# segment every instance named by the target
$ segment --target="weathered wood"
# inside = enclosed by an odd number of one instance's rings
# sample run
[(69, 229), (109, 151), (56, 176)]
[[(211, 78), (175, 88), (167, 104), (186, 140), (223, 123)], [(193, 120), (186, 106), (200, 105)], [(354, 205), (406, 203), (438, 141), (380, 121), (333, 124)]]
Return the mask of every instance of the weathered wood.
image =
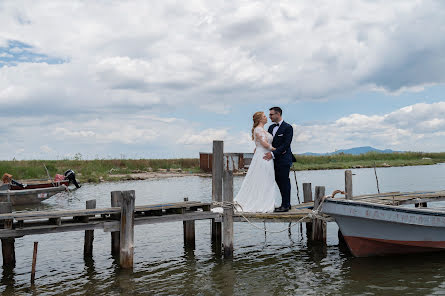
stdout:
[[(102, 229), (106, 232), (114, 232), (120, 230), (120, 221), (108, 220), (99, 220), (91, 221), (91, 220), (87, 223), (80, 223), (70, 222), (64, 223), (60, 226), (49, 225), (47, 224), (43, 225), (37, 222), (27, 223), (26, 227), (24, 228), (8, 230), (4, 230), (0, 229), (0, 238), (15, 238), (30, 235), (67, 232), (72, 231), (82, 231), (87, 230)], [(176, 214), (161, 216), (142, 216), (135, 218), (135, 225), (140, 225), (173, 222), (195, 220), (203, 220), (216, 219), (217, 221), (221, 221), (219, 213), (207, 212), (191, 212), (193, 213)]]
[[(112, 255), (117, 256), (119, 255), (120, 249), (120, 232), (118, 231), (113, 231), (115, 232), (111, 232), (111, 251)], [(120, 191), (114, 191), (112, 192), (111, 193), (111, 206), (114, 207), (118, 207), (120, 208), (122, 204), (122, 192)], [(115, 214), (110, 217), (116, 219), (117, 219), (121, 218), (119, 214)]]
[[(85, 231), (84, 248), (84, 257), (91, 257), (93, 253), (93, 252), (94, 230), (87, 230)], [(92, 209), (96, 208), (96, 200), (89, 200), (87, 201), (86, 202), (86, 208), (88, 209)]]
[[(2, 246), (3, 267), (14, 267), (16, 263), (15, 252), (15, 238), (2, 238), (1, 240)], [(11, 202), (0, 202), (0, 214), (7, 213), (12, 213), (12, 206)], [(3, 229), (7, 229), (12, 230), (13, 220), (4, 220), (0, 222)]]
[(233, 172), (228, 170), (224, 171), (223, 186), (223, 199), (224, 203), (223, 212), (223, 235), (224, 257), (227, 258), (233, 258), (233, 239), (234, 235), (233, 226), (233, 215), (234, 213), (232, 203), (233, 205)]
[(346, 170), (345, 173), (345, 198), (348, 199), (353, 199), (353, 194), (352, 177), (352, 171), (350, 170)]
[[(303, 190), (304, 202), (313, 202), (312, 191), (311, 183), (303, 183)], [(306, 230), (306, 235), (308, 239), (312, 237), (312, 222), (306, 222), (306, 226), (305, 224)]]
[[(326, 244), (326, 222), (320, 219), (315, 218), (313, 221), (312, 237), (312, 241), (322, 242), (322, 243)], [(317, 186), (316, 185), (315, 190), (314, 209), (318, 209), (318, 208), (322, 201), (322, 199), (325, 195), (325, 187), (323, 186)]]
[[(183, 227), (184, 241), (184, 245), (186, 249), (195, 249), (195, 221), (193, 220), (189, 220), (191, 221), (183, 221)], [(187, 197), (183, 199), (185, 202), (189, 200), (188, 199)]]
[(36, 264), (37, 256), (38, 242), (34, 242), (33, 255), (32, 263), (31, 278), (31, 284), (33, 285), (35, 281), (35, 276)]
[[(222, 202), (223, 182), (224, 160), (224, 145), (223, 141), (213, 141), (212, 166), (212, 202)], [(215, 245), (217, 244), (221, 244), (222, 227), (221, 223), (213, 220), (212, 219), (211, 226), (212, 241)]]
[(123, 191), (122, 194), (121, 217), (120, 232), (120, 256), (119, 254), (120, 264), (121, 268), (128, 269), (133, 268), (134, 250), (134, 219), (135, 197), (135, 190), (129, 191)]

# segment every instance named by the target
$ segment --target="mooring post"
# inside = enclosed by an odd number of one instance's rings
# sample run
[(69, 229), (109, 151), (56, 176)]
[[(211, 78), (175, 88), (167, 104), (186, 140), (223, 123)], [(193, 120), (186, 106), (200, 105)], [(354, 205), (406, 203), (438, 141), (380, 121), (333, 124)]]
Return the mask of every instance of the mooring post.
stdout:
[[(84, 257), (91, 257), (93, 253), (93, 252), (94, 230), (87, 230), (85, 231), (84, 248)], [(90, 200), (86, 201), (86, 209), (95, 209), (96, 207), (96, 200)], [(88, 219), (88, 218), (89, 217), (85, 218)]]
[(129, 191), (122, 191), (122, 198), (120, 232), (120, 256), (119, 256), (121, 268), (128, 269), (133, 268), (134, 246), (134, 220), (135, 198), (135, 193), (134, 189)]
[[(3, 265), (5, 267), (14, 267), (16, 263), (15, 252), (15, 238), (1, 238), (2, 247)], [(0, 214), (8, 213), (12, 213), (12, 202), (0, 202)], [(13, 224), (13, 220), (2, 220), (0, 223), (0, 227), (7, 229), (12, 229)]]
[[(313, 218), (312, 240), (315, 241), (321, 242), (325, 244), (326, 244), (326, 222), (323, 220), (315, 218), (314, 220)], [(319, 207), (325, 194), (325, 187), (323, 186), (317, 186), (316, 185), (315, 190), (314, 209), (319, 209)]]
[(33, 253), (32, 265), (31, 274), (31, 284), (34, 285), (35, 279), (36, 262), (37, 258), (38, 242), (34, 242)]
[[(114, 231), (116, 232), (111, 232), (111, 251), (112, 255), (117, 256), (119, 255), (120, 249), (120, 232), (118, 231)], [(111, 206), (114, 207), (121, 207), (122, 203), (122, 192), (120, 191), (115, 191), (111, 192)], [(120, 219), (120, 216), (121, 215), (118, 214), (111, 216), (115, 219)]]
[[(195, 221), (193, 220), (189, 220), (191, 221), (183, 221), (184, 245), (187, 250), (188, 249), (195, 249)], [(189, 198), (185, 197), (183, 202), (187, 202)]]
[[(304, 203), (309, 202), (313, 202), (312, 191), (311, 183), (303, 183), (303, 189)], [(313, 237), (312, 236), (312, 222), (306, 222), (306, 236), (309, 238)]]
[[(223, 145), (223, 141), (213, 141), (212, 167), (212, 202), (222, 202), (223, 182), (224, 160)], [(221, 244), (222, 226), (220, 222), (215, 222), (215, 219), (212, 219), (212, 227), (211, 231), (212, 235), (212, 241), (215, 246)]]
[(353, 195), (352, 178), (352, 171), (350, 170), (346, 170), (345, 173), (345, 199), (353, 199)]
[(224, 190), (223, 191), (223, 199), (224, 203), (223, 212), (223, 225), (224, 223), (223, 231), (223, 235), (224, 257), (227, 258), (233, 258), (233, 236), (234, 238), (233, 223), (233, 172), (228, 170), (224, 172), (223, 186)]

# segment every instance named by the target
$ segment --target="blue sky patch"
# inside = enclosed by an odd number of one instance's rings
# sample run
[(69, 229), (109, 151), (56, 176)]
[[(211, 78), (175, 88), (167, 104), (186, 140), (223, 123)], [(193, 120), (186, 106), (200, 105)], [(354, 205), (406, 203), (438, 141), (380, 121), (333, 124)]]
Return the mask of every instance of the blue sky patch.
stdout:
[(7, 66), (15, 66), (20, 63), (38, 63), (57, 64), (61, 64), (67, 61), (58, 58), (39, 53), (37, 53), (34, 47), (25, 43), (18, 41), (10, 40), (7, 47), (0, 47), (0, 67)]

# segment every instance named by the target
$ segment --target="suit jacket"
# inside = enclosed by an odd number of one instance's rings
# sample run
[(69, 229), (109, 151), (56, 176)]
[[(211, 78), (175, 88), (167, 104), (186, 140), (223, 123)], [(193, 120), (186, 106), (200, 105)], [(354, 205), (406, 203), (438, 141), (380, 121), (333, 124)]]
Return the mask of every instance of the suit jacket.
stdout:
[[(292, 165), (292, 162), (296, 161), (292, 153), (291, 148), (291, 144), (293, 137), (293, 129), (291, 125), (283, 121), (276, 133), (274, 137), (272, 142), (272, 146), (277, 150), (273, 151), (275, 164), (279, 165), (280, 164), (288, 164)], [(268, 128), (268, 132), (273, 135), (273, 124)]]

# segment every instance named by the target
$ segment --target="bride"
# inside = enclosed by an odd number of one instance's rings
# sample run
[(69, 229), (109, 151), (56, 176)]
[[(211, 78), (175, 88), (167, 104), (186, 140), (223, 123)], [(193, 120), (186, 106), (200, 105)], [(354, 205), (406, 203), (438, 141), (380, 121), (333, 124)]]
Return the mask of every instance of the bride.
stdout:
[(256, 112), (253, 117), (252, 139), (255, 143), (256, 149), (247, 173), (239, 191), (234, 200), (237, 210), (241, 212), (273, 212), (275, 208), (275, 200), (281, 198), (280, 192), (275, 180), (274, 162), (263, 159), (264, 154), (275, 149), (271, 145), (273, 136), (265, 130), (264, 126), (267, 122), (267, 118), (264, 112)]

